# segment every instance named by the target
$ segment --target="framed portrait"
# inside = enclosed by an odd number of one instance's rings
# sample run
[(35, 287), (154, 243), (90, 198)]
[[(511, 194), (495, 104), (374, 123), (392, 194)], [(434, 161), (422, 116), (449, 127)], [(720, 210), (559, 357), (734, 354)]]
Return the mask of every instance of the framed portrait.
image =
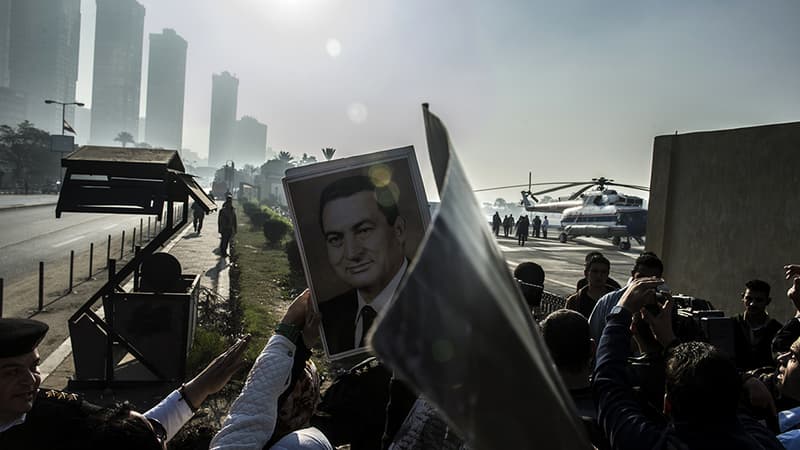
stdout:
[(389, 304), (422, 240), (430, 220), (429, 209), (413, 146), (408, 146), (369, 154), (335, 160), (289, 169), (283, 181), (308, 284), (311, 289), (316, 310), (322, 313), (321, 339), (327, 355), (333, 360), (351, 357), (366, 352), (364, 340), (375, 319)]

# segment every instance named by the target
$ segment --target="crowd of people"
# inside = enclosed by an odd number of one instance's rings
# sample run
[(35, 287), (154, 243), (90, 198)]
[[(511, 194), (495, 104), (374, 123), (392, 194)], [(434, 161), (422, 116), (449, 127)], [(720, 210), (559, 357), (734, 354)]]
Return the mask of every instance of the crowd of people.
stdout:
[(509, 237), (509, 233), (516, 237), (519, 245), (524, 246), (528, 237), (547, 239), (547, 235), (549, 227), (549, 221), (546, 215), (543, 219), (536, 215), (531, 219), (528, 215), (522, 214), (515, 220), (513, 214), (510, 214), (501, 219), (499, 213), (495, 212), (492, 218), (492, 229), (495, 235), (499, 238), (501, 226), (502, 228), (504, 237)]
[(800, 265), (785, 265), (785, 276), (793, 282), (786, 295), (798, 313), (783, 325), (768, 316), (767, 307), (771, 303), (770, 285), (760, 279), (743, 282), (741, 313), (725, 321), (729, 333), (722, 333), (728, 345), (714, 346), (691, 316), (691, 308), (679, 309), (678, 299), (671, 296), (663, 277), (663, 263), (655, 254), (646, 252), (635, 260), (628, 283), (623, 287), (609, 277), (610, 261), (599, 253), (593, 252), (586, 256), (584, 276), (563, 309), (551, 313), (541, 323), (541, 331), (549, 351), (565, 385), (569, 390), (592, 443), (596, 448), (633, 449), (689, 448), (706, 449), (800, 449), (800, 359)]
[[(638, 256), (624, 285), (609, 278), (611, 262), (599, 252), (591, 252), (585, 257), (584, 275), (562, 308), (543, 316), (541, 306), (546, 274), (538, 263), (522, 263), (512, 272), (564, 386), (568, 389), (590, 442), (598, 449), (800, 449), (800, 265), (785, 265), (785, 275), (793, 284), (786, 294), (797, 310), (797, 315), (782, 325), (768, 316), (772, 288), (765, 281), (751, 280), (742, 284), (742, 313), (730, 319), (729, 347), (716, 347), (665, 284), (663, 262), (650, 251)], [(319, 340), (320, 317), (312, 306), (309, 289), (294, 300), (252, 367), (242, 389), (210, 444), (210, 449), (330, 449), (347, 444), (352, 450), (392, 448), (399, 441), (413, 410), (431, 413), (431, 408), (374, 356), (339, 374), (322, 394), (320, 377), (310, 357)], [(163, 449), (210, 395), (219, 391), (242, 366), (249, 336), (238, 340), (197, 375), (142, 414), (126, 403), (103, 407), (89, 403), (76, 394), (40, 388), (38, 346), (48, 331), (47, 324), (27, 319), (0, 319), (0, 449)], [(464, 448), (468, 446), (449, 430), (445, 435), (448, 448)]]

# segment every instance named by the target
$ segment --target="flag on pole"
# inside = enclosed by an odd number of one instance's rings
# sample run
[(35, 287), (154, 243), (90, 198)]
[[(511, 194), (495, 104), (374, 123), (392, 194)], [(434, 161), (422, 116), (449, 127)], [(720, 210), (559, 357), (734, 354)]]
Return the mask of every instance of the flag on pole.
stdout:
[(371, 345), (382, 362), (433, 405), (471, 448), (481, 449), (531, 447), (565, 450), (591, 447), (568, 391), (561, 381), (531, 314), (486, 223), (450, 142), (446, 128), (425, 104), (423, 108), (429, 154), (442, 205), (392, 303), (372, 330)]
[(67, 122), (65, 118), (63, 121), (63, 130), (71, 133), (76, 135), (77, 134), (75, 131), (68, 122)]

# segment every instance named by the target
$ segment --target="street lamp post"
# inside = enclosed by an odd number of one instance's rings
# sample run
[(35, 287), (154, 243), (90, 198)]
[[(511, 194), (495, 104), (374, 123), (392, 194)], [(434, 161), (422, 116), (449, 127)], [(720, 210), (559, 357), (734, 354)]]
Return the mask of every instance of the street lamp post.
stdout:
[(61, 105), (62, 109), (61, 135), (63, 136), (65, 133), (65, 110), (66, 106), (71, 105), (82, 107), (85, 105), (81, 102), (62, 102), (50, 99), (46, 99), (45, 102), (47, 104), (56, 104)]

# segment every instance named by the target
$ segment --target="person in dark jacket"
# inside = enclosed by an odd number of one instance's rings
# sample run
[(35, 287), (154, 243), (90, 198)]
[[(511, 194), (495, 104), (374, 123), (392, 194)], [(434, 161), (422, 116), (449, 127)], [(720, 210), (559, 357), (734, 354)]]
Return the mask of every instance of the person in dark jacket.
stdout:
[(744, 312), (735, 317), (735, 334), (736, 364), (741, 369), (748, 370), (768, 366), (776, 367), (771, 348), (773, 339), (782, 327), (778, 321), (769, 317), (766, 309), (771, 301), (769, 284), (760, 280), (751, 280), (746, 283), (742, 298)]
[[(711, 345), (700, 342), (690, 342), (673, 346), (674, 337), (671, 320), (671, 301), (667, 300), (658, 315), (643, 309), (644, 304), (655, 304), (655, 288), (665, 281), (654, 277), (635, 279), (611, 311), (600, 340), (593, 382), (594, 395), (598, 408), (598, 420), (614, 449), (662, 449), (677, 448), (702, 449), (782, 449), (782, 445), (768, 429), (751, 417), (739, 413), (738, 406), (742, 382), (733, 362)], [(645, 415), (643, 408), (636, 400), (627, 368), (627, 361), (631, 354), (631, 323), (634, 314), (643, 314), (657, 338), (668, 350), (665, 388), (664, 411), (670, 422), (662, 422)]]
[(232, 196), (228, 195), (218, 215), (218, 230), (221, 236), (220, 247), (220, 255), (227, 258), (229, 245), (233, 235), (237, 230), (237, 222), (235, 210), (232, 204)]

